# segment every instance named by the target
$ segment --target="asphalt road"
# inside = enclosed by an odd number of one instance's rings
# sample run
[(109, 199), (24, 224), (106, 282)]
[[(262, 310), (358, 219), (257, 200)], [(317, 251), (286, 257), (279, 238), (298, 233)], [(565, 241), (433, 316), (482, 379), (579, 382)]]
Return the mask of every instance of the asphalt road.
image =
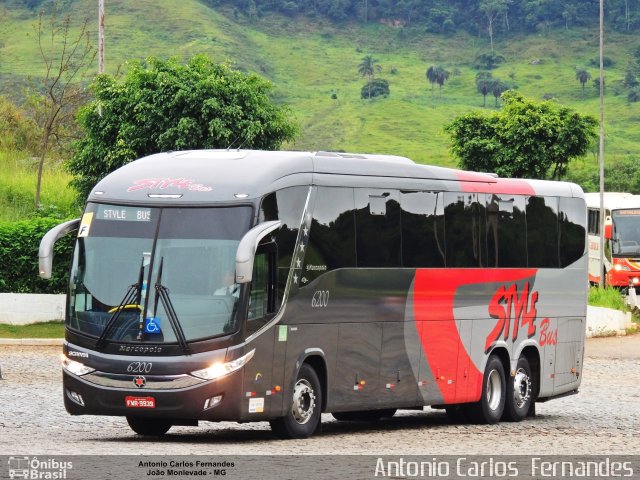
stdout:
[(380, 455), (563, 454), (634, 454), (640, 451), (640, 363), (640, 335), (626, 337), (590, 339), (587, 344), (582, 386), (578, 395), (537, 405), (538, 416), (519, 423), (502, 423), (490, 426), (451, 424), (442, 411), (425, 408), (424, 412), (404, 411), (389, 420), (367, 423), (340, 423), (325, 414), (322, 434), (306, 440), (277, 440), (271, 433), (268, 424), (201, 423), (199, 427), (175, 427), (160, 440), (142, 438), (132, 432), (123, 418), (82, 416), (73, 418), (64, 411), (61, 386), (60, 347), (0, 346), (0, 362), (3, 378), (0, 382), (0, 451), (7, 455), (124, 454), (206, 455), (214, 452), (219, 455), (309, 454)]

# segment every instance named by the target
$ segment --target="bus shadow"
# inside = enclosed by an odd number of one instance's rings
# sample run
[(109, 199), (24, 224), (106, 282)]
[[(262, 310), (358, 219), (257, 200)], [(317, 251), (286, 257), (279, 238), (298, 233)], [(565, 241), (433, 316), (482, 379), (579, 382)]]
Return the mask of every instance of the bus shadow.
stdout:
[[(344, 435), (365, 434), (380, 431), (386, 431), (415, 430), (428, 428), (435, 429), (455, 429), (459, 427), (497, 429), (505, 429), (515, 428), (516, 424), (504, 422), (494, 425), (476, 425), (472, 423), (451, 420), (443, 410), (427, 410), (423, 411), (402, 411), (394, 417), (379, 420), (365, 421), (336, 421), (329, 414), (324, 414), (321, 432), (317, 432), (315, 436), (328, 437), (336, 437)], [(266, 422), (261, 422), (249, 424), (232, 424), (234, 427), (226, 427), (221, 424), (202, 422), (199, 427), (180, 427), (184, 430), (173, 430), (161, 437), (143, 437), (132, 433), (128, 436), (104, 438), (104, 442), (133, 443), (171, 443), (175, 444), (204, 443), (232, 444), (245, 442), (262, 443), (271, 443), (277, 439)], [(535, 417), (526, 419), (525, 422), (535, 422), (553, 420), (553, 416), (545, 415), (538, 415)]]

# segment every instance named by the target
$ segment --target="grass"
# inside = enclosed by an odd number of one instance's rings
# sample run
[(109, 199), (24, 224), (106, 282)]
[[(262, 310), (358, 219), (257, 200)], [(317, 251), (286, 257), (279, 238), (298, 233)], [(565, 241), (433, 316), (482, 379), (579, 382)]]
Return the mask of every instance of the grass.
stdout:
[[(0, 221), (12, 221), (23, 220), (37, 214), (34, 203), (36, 184), (37, 160), (22, 152), (0, 150)], [(68, 185), (70, 177), (63, 169), (59, 162), (49, 162), (43, 174), (43, 181), (41, 189), (41, 213), (53, 215), (64, 218), (76, 213), (77, 207), (74, 206), (75, 193)]]
[(64, 338), (64, 324), (61, 320), (24, 325), (18, 325), (0, 324), (0, 338)]
[(588, 305), (602, 307), (624, 311), (629, 311), (623, 296), (618, 289), (611, 287), (600, 288), (598, 287), (590, 287), (588, 298)]
[[(400, 28), (379, 24), (360, 25), (331, 23), (325, 19), (269, 15), (250, 21), (242, 15), (234, 16), (231, 9), (219, 6), (214, 9), (197, 0), (140, 0), (133, 2), (114, 0), (108, 4), (106, 35), (107, 39), (107, 72), (114, 73), (127, 61), (154, 55), (162, 57), (173, 55), (184, 60), (197, 53), (205, 53), (218, 62), (227, 61), (237, 68), (257, 73), (273, 81), (275, 101), (288, 104), (301, 128), (300, 136), (284, 148), (304, 150), (337, 150), (405, 155), (421, 163), (455, 166), (457, 162), (449, 155), (449, 140), (442, 128), (457, 115), (482, 107), (482, 97), (475, 89), (473, 61), (478, 54), (489, 50), (487, 39), (460, 32), (453, 36), (426, 34), (419, 28)], [(495, 77), (515, 82), (524, 95), (534, 99), (549, 95), (582, 113), (598, 117), (599, 107), (597, 91), (589, 81), (584, 92), (575, 77), (575, 66), (584, 67), (596, 78), (597, 70), (588, 63), (599, 54), (597, 33), (588, 29), (557, 29), (546, 35), (520, 35), (496, 39), (496, 49), (507, 61), (492, 72)], [(606, 160), (609, 165), (624, 157), (640, 157), (639, 104), (627, 104), (625, 89), (620, 85), (636, 44), (629, 35), (611, 32), (607, 34), (606, 54), (616, 62), (607, 72), (606, 125)], [(6, 17), (1, 49), (0, 78), (10, 78), (11, 82), (2, 83), (0, 94), (18, 97), (15, 85), (42, 74), (43, 70), (32, 28), (37, 13), (14, 1)], [(374, 55), (384, 70), (378, 75), (390, 81), (391, 94), (387, 99), (361, 100), (360, 90), (365, 81), (357, 75), (357, 65), (366, 54)], [(434, 96), (425, 78), (425, 70), (436, 62), (455, 73), (444, 86), (441, 98), (436, 87)], [(88, 14), (90, 25), (97, 24), (95, 0), (75, 0), (67, 4), (77, 30), (84, 14)], [(582, 171), (597, 172), (595, 155), (589, 155), (569, 168)], [(488, 96), (486, 111), (493, 111), (493, 97)]]

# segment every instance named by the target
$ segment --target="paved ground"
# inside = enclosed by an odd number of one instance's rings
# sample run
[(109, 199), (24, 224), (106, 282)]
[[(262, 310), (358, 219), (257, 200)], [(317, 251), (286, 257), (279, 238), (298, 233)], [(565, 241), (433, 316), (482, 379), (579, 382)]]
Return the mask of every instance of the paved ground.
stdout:
[(585, 368), (580, 395), (538, 405), (538, 416), (518, 424), (503, 423), (492, 426), (462, 425), (450, 424), (443, 413), (429, 409), (422, 412), (401, 412), (390, 420), (360, 424), (335, 422), (330, 415), (324, 416), (324, 432), (320, 435), (304, 441), (280, 441), (273, 437), (267, 424), (201, 423), (201, 427), (175, 427), (160, 441), (143, 439), (132, 433), (123, 418), (69, 416), (63, 408), (58, 347), (0, 346), (0, 364), (4, 380), (0, 381), (0, 452), (10, 455), (79, 454), (259, 454), (381, 454), (392, 455), (495, 454), (634, 454), (640, 451), (640, 356), (640, 335), (587, 340)]

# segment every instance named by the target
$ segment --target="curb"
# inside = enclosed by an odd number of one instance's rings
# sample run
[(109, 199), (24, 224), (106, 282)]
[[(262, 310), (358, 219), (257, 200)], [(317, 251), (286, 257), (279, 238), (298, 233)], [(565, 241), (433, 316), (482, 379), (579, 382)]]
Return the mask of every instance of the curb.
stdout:
[(0, 338), (0, 345), (9, 345), (32, 346), (63, 346), (63, 338), (34, 338), (14, 339)]

